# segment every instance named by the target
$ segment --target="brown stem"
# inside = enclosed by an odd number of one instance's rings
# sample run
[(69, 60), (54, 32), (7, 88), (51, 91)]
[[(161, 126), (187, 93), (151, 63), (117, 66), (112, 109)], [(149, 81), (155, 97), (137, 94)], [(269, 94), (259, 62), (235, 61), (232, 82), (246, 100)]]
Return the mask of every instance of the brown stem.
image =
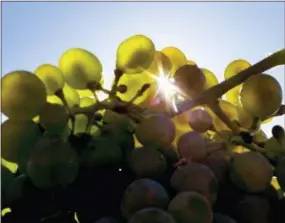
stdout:
[(242, 71), (236, 75), (224, 81), (217, 85), (212, 87), (205, 91), (199, 96), (193, 100), (187, 100), (182, 102), (179, 106), (179, 111), (182, 113), (199, 105), (211, 103), (214, 100), (220, 97), (233, 88), (237, 86), (243, 82), (250, 77), (257, 74), (263, 73), (263, 72), (276, 66), (283, 65), (285, 64), (285, 48), (273, 54), (257, 63), (250, 67)]

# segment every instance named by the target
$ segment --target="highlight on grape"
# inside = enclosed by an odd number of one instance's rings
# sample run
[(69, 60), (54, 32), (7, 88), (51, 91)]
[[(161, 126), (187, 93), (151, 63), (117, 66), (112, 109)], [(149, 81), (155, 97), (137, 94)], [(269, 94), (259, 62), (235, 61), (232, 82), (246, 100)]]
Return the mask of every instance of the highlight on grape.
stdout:
[(221, 83), (210, 69), (198, 66), (196, 62), (186, 57), (182, 49), (173, 46), (157, 49), (154, 42), (146, 35), (134, 35), (124, 40), (117, 48), (113, 82), (110, 88), (104, 87), (103, 65), (98, 57), (87, 49), (75, 48), (67, 49), (58, 60), (58, 64), (40, 64), (35, 71), (18, 68), (2, 77), (1, 98), (1, 112), (9, 118), (1, 125), (2, 136), (1, 147), (1, 211), (2, 221), (8, 223), (26, 222), (39, 223), (63, 222), (68, 223), (217, 223), (285, 223), (285, 129), (277, 125), (272, 128), (272, 136), (267, 136), (262, 130), (261, 125), (285, 114), (285, 107), (282, 103), (284, 92), (278, 80), (266, 73), (268, 69), (285, 65), (285, 48), (272, 54), (254, 64), (247, 60), (238, 58), (225, 66), (224, 79)]

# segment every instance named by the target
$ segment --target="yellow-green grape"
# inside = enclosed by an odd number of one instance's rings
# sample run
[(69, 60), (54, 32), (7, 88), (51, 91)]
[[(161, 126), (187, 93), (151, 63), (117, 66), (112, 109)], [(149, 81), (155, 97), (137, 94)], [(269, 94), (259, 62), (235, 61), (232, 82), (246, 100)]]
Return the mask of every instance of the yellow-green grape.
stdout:
[(88, 107), (95, 104), (95, 99), (94, 98), (86, 97), (82, 97), (84, 98), (80, 98), (80, 107)]
[(262, 131), (261, 129), (259, 130), (254, 134), (253, 139), (254, 142), (260, 144), (258, 143), (262, 144), (266, 142), (268, 138), (264, 132), (265, 131)]
[(273, 115), (277, 112), (281, 105), (282, 101), (282, 96), (283, 94), (282, 89), (278, 81), (273, 77), (269, 75), (263, 74), (260, 74), (249, 77), (244, 83), (241, 90), (240, 95), (240, 99), (243, 107), (255, 117), (257, 117), (263, 120)]
[(250, 151), (250, 152), (241, 153), (236, 155), (233, 160), (230, 169), (230, 175), (231, 179), (236, 186), (248, 192), (255, 193), (263, 191), (268, 187), (271, 181), (273, 175), (273, 171), (271, 165), (265, 157), (259, 153)]
[(85, 97), (89, 97), (94, 98), (94, 94), (91, 90), (87, 89), (83, 90), (76, 90), (78, 94), (80, 97), (80, 98)]
[(273, 117), (268, 117), (270, 118), (267, 118), (263, 120), (262, 119), (262, 124), (266, 124), (272, 121), (273, 119)]
[[(86, 131), (86, 130), (88, 123), (88, 117), (84, 114), (78, 114), (76, 115), (75, 115), (74, 132), (75, 135), (81, 133), (85, 133)], [(69, 128), (72, 128), (72, 125), (70, 119), (68, 123)]]
[(253, 126), (254, 121), (254, 117), (247, 111), (241, 106), (237, 106), (236, 109), (237, 107), (238, 122), (240, 126), (244, 128), (249, 129)]
[(58, 104), (63, 105), (63, 103), (61, 99), (59, 97), (55, 95), (50, 95), (52, 96), (47, 96), (47, 102), (53, 104)]
[(28, 165), (27, 170), (29, 178), (31, 179), (34, 185), (40, 188), (50, 188), (56, 186), (60, 186), (64, 187), (68, 185), (74, 181), (77, 176), (79, 167), (79, 160), (77, 155), (70, 145), (66, 142), (59, 138), (55, 137), (43, 137), (36, 145), (34, 150), (31, 155)]
[(92, 124), (90, 131), (90, 135), (93, 136), (99, 136), (101, 132), (99, 128), (97, 126), (93, 125)]
[(205, 158), (207, 154), (206, 147), (205, 139), (202, 136), (202, 135), (196, 132), (185, 132), (179, 139), (177, 145), (178, 153), (180, 156), (181, 157), (189, 159), (197, 160), (201, 160)]
[(171, 76), (175, 76), (174, 75), (177, 69), (184, 65), (188, 62), (186, 57), (184, 53), (179, 49), (175, 47), (170, 46), (161, 50), (161, 52), (165, 54), (169, 59), (172, 65)]
[(285, 155), (285, 148), (282, 147), (282, 146), (275, 137), (273, 137), (269, 138), (265, 143), (264, 148), (265, 149), (268, 156), (272, 158), (283, 156)]
[(141, 88), (144, 84), (150, 83), (151, 84), (150, 88), (145, 91), (142, 96), (138, 97), (134, 102), (134, 104), (148, 106), (155, 96), (156, 91), (158, 87), (158, 85), (155, 81), (155, 79), (143, 72), (144, 73), (136, 74), (123, 74), (123, 75), (120, 79), (118, 85), (126, 85), (128, 90), (124, 93), (117, 92), (117, 96), (122, 100), (127, 102), (131, 100)]
[(9, 208), (3, 208), (1, 211), (1, 215), (3, 218), (6, 214), (11, 212), (12, 210)]
[(30, 72), (26, 71), (15, 71), (9, 73), (2, 77), (1, 90), (1, 112), (8, 117), (15, 120), (29, 120), (36, 116), (41, 110), (44, 106), (46, 102), (47, 93), (45, 87), (43, 83), (37, 76)]
[(66, 101), (67, 101), (68, 106), (71, 108), (75, 106), (78, 106), (80, 103), (80, 98), (78, 94), (75, 89), (74, 89), (67, 84), (65, 84), (63, 89), (63, 93)]
[(187, 64), (192, 65), (197, 65), (197, 63), (196, 62), (191, 60), (187, 60)]
[[(225, 70), (224, 74), (224, 78), (227, 79), (228, 79), (235, 75), (251, 66), (251, 65), (248, 61), (241, 59), (237, 59), (239, 60), (235, 60), (229, 63)], [(239, 95), (242, 84), (240, 84), (232, 89), (226, 93), (226, 97), (229, 102), (235, 105), (239, 105)]]
[(39, 116), (39, 122), (44, 129), (48, 131), (55, 132), (60, 132), (67, 126), (69, 115), (65, 107), (61, 105), (57, 104), (46, 103), (46, 105), (40, 113)]
[(49, 95), (53, 95), (58, 91), (62, 89), (64, 85), (64, 78), (62, 73), (60, 69), (52, 65), (48, 64), (43, 64), (36, 69), (34, 73), (39, 77), (44, 84), (46, 88), (48, 96)]
[(202, 71), (205, 77), (205, 84), (204, 89), (208, 89), (218, 84), (218, 80), (216, 76), (209, 70), (204, 68), (201, 68)]
[(42, 134), (37, 124), (32, 121), (19, 121), (7, 119), (1, 126), (2, 137), (1, 146), (1, 156), (6, 160), (10, 162), (18, 163), (18, 159), (25, 157), (30, 153), (34, 146), (37, 141), (38, 141)]
[(16, 172), (18, 168), (18, 167), (17, 163), (11, 162), (8, 161), (1, 157), (1, 164), (7, 168), (13, 173), (17, 173)]
[(146, 71), (152, 75), (161, 76), (167, 76), (170, 74), (172, 66), (170, 59), (163, 53), (159, 51), (156, 51), (153, 61), (150, 66)]
[(173, 216), (174, 220), (179, 223), (188, 223), (193, 222), (198, 223), (212, 223), (213, 221), (213, 215), (210, 202), (202, 195), (198, 193), (190, 191), (187, 192), (183, 192), (176, 195), (170, 202), (168, 208), (169, 213)]
[(187, 64), (177, 69), (174, 76), (175, 82), (178, 88), (183, 92), (189, 96), (196, 96), (196, 95), (204, 90), (204, 88), (206, 80), (204, 75), (201, 69), (200, 69), (195, 65), (189, 65)]
[(177, 130), (177, 131), (184, 132), (193, 131), (193, 130), (189, 124), (189, 111), (187, 111), (182, 113), (178, 115), (177, 115), (172, 118), (172, 122), (174, 123)]
[[(222, 111), (228, 116), (231, 121), (238, 120), (237, 107), (234, 105), (224, 100), (219, 100), (219, 104)], [(213, 125), (216, 130), (220, 132), (221, 131), (230, 130), (230, 128), (221, 120), (215, 115), (214, 114), (213, 121)]]
[(123, 71), (124, 73), (129, 74), (141, 73), (143, 71), (149, 68), (152, 62), (155, 55), (155, 48), (154, 44), (151, 39), (143, 35), (135, 35), (126, 39), (121, 43), (117, 49), (117, 56), (116, 54), (117, 59), (116, 64), (117, 68)]
[(100, 61), (95, 55), (88, 51), (84, 49), (76, 48), (72, 48), (63, 53), (59, 61), (59, 67), (62, 72), (66, 82), (73, 88), (81, 90), (86, 89), (88, 84), (99, 83), (102, 77), (102, 66)]
[(189, 123), (192, 129), (198, 132), (202, 132), (201, 133), (205, 132), (211, 128), (212, 124), (212, 118), (209, 113), (206, 110), (198, 109), (189, 112)]
[(171, 119), (164, 115), (156, 114), (154, 115), (150, 115), (141, 121), (138, 125), (135, 130), (135, 133), (137, 138), (141, 144), (147, 147), (156, 148), (167, 148), (170, 146), (174, 139), (175, 135), (175, 127)]

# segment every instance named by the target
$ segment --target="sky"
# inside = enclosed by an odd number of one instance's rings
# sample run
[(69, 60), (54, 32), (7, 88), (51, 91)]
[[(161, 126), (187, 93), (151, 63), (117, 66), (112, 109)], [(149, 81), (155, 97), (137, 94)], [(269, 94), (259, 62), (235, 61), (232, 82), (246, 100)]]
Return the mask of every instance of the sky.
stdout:
[[(170, 46), (175, 46), (182, 50), (189, 60), (193, 60), (201, 67), (211, 70), (221, 82), (223, 78), (224, 69), (230, 61), (241, 58), (253, 63), (257, 62), (273, 52), (284, 48), (285, 42), (285, 14), (285, 3), (279, 2), (211, 2), (80, 2), (2, 2), (2, 76), (11, 71), (19, 69), (33, 71), (40, 65), (46, 63), (57, 65), (59, 57), (67, 49), (77, 47), (86, 49), (94, 53), (100, 60), (103, 65), (103, 72), (106, 82), (110, 82), (113, 78), (113, 70), (115, 66), (117, 46), (125, 39), (136, 34), (142, 34), (150, 37), (153, 41), (157, 50)], [(266, 72), (272, 75), (279, 81), (284, 91), (284, 67), (277, 67)], [(284, 126), (284, 116), (276, 118), (270, 123), (262, 126), (263, 130), (270, 136), (272, 126), (278, 124)]]

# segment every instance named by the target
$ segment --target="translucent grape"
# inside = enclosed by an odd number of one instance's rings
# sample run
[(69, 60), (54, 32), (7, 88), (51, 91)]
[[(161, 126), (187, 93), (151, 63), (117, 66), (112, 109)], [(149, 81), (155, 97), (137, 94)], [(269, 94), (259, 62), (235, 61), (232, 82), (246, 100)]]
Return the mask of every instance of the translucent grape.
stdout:
[(189, 65), (187, 64), (177, 69), (174, 76), (175, 82), (177, 86), (180, 90), (186, 94), (191, 97), (196, 95), (204, 90), (204, 88), (206, 80), (204, 75), (201, 69), (200, 69), (195, 65)]
[(87, 89), (83, 90), (76, 90), (76, 91), (80, 97), (80, 98), (89, 97), (94, 98), (94, 94), (91, 90)]
[[(238, 59), (229, 63), (225, 70), (224, 75), (225, 79), (228, 79), (235, 75), (251, 66), (251, 64), (247, 61), (242, 59)], [(226, 97), (229, 102), (237, 106), (238, 105), (240, 104), (239, 99), (239, 93), (241, 89), (242, 85), (242, 84), (239, 85), (233, 88), (226, 93)]]
[[(201, 68), (202, 71), (204, 75), (206, 80), (205, 79), (205, 84), (204, 88), (207, 89), (208, 89), (218, 84), (218, 80), (216, 76), (209, 70), (204, 68)], [(194, 65), (196, 64), (191, 64)]]
[(121, 205), (121, 209), (124, 217), (127, 218), (131, 217), (133, 214), (142, 209), (149, 207), (166, 208), (169, 201), (169, 197), (167, 193), (163, 187), (157, 182), (149, 179), (139, 179), (131, 183), (124, 192)]
[(145, 177), (150, 178), (155, 178), (159, 177), (165, 172), (166, 168), (166, 160), (162, 153), (161, 153), (157, 150), (150, 148), (145, 147), (141, 147), (136, 149), (132, 151), (131, 160), (131, 167), (134, 172), (138, 177), (143, 178)]
[(164, 115), (160, 115), (156, 114), (158, 115), (150, 115), (141, 121), (138, 125), (135, 130), (135, 133), (137, 138), (141, 144), (147, 147), (154, 148), (162, 148), (169, 147), (174, 139), (175, 135), (175, 127), (171, 119)]
[(81, 90), (86, 89), (88, 84), (99, 83), (102, 77), (102, 66), (100, 61), (95, 55), (88, 51), (84, 49), (76, 48), (72, 48), (63, 53), (59, 61), (59, 67), (63, 74), (64, 78), (68, 85), (69, 85), (73, 88)]
[(265, 131), (259, 130), (253, 137), (254, 142), (259, 143), (265, 143), (267, 140), (268, 139), (265, 133), (263, 132)]
[(128, 223), (148, 223), (146, 222), (153, 223), (175, 223), (175, 221), (171, 215), (163, 210), (156, 208), (146, 208), (137, 212), (129, 219)]
[(66, 100), (69, 107), (71, 108), (80, 104), (80, 98), (78, 94), (75, 89), (74, 89), (67, 84), (65, 84), (63, 88), (63, 92), (65, 99)]
[(46, 105), (40, 113), (39, 116), (39, 122), (45, 129), (46, 130), (54, 132), (61, 132), (67, 126), (68, 122), (69, 115), (65, 107), (61, 105), (57, 104), (46, 103)]
[(15, 173), (16, 173), (16, 172), (18, 168), (18, 167), (17, 163), (10, 162), (1, 157), (1, 163), (2, 165), (10, 170), (10, 172)]
[(271, 166), (267, 159), (262, 155), (256, 152), (247, 152), (241, 153), (236, 155), (233, 160), (230, 170), (230, 176), (235, 185), (244, 190), (248, 192), (260, 192), (266, 189), (270, 183), (271, 179), (273, 175), (273, 171)]
[(199, 193), (206, 197), (208, 201), (212, 204), (216, 203), (219, 186), (217, 178), (212, 170), (206, 166), (198, 163), (190, 163), (175, 170), (170, 180), (171, 186), (178, 192), (190, 191), (194, 191)]
[(266, 141), (264, 145), (264, 149), (266, 150), (266, 154), (270, 157), (273, 158), (283, 156), (285, 155), (285, 148), (282, 147), (282, 146), (275, 137), (272, 137), (270, 138)]
[(177, 115), (172, 118), (172, 122), (174, 123), (177, 130), (177, 131), (181, 132), (185, 132), (192, 131), (194, 130), (189, 125), (189, 111), (187, 111), (182, 113), (178, 115)]
[(197, 65), (195, 61), (189, 60), (187, 60), (187, 64), (192, 65)]
[(160, 51), (163, 53), (168, 57), (172, 65), (171, 76), (174, 76), (175, 73), (178, 68), (186, 64), (187, 64), (187, 59), (183, 52), (179, 49), (175, 47), (170, 46), (165, 48), (164, 48)]
[(61, 99), (55, 95), (50, 95), (52, 96), (47, 96), (47, 102), (54, 104), (58, 104), (63, 105), (63, 103)]
[(152, 62), (155, 55), (155, 48), (154, 44), (151, 40), (151, 39), (143, 35), (135, 35), (128, 38), (121, 43), (117, 49), (117, 68), (121, 70), (125, 73), (128, 74), (132, 74), (139, 73), (149, 68)]
[(253, 126), (254, 121), (254, 117), (247, 111), (241, 106), (237, 106), (236, 109), (237, 109), (238, 121), (239, 125), (244, 128), (249, 129)]
[(80, 107), (88, 107), (95, 104), (95, 99), (93, 98), (87, 97), (84, 97), (80, 98)]
[(193, 130), (197, 131), (198, 132), (205, 132), (211, 128), (212, 124), (212, 118), (206, 110), (198, 109), (189, 112), (189, 123)]
[(147, 72), (153, 75), (160, 76), (165, 76), (170, 74), (172, 66), (170, 59), (163, 53), (159, 51), (156, 51), (153, 61), (150, 66), (146, 71)]
[(79, 160), (75, 152), (68, 143), (59, 138), (55, 137), (44, 137), (36, 144), (35, 149), (32, 153), (29, 161), (27, 171), (30, 178), (35, 185), (40, 188), (48, 188), (56, 186), (61, 186), (65, 187), (74, 181), (77, 176), (78, 171), (79, 167)]
[(41, 110), (45, 106), (47, 96), (46, 89), (42, 81), (35, 75), (27, 71), (15, 71), (9, 73), (2, 77), (1, 92), (1, 112), (8, 117), (17, 120), (29, 120), (36, 116)]
[(37, 141), (38, 141), (42, 134), (37, 124), (31, 121), (18, 121), (7, 119), (1, 126), (2, 137), (1, 146), (1, 156), (8, 161), (16, 163), (18, 162), (20, 158), (26, 157), (31, 151)]
[(207, 152), (206, 150), (206, 146), (204, 138), (198, 133), (196, 132), (185, 132), (179, 139), (177, 145), (178, 152), (181, 158), (182, 157), (196, 160), (200, 160), (206, 157)]
[(245, 81), (241, 90), (240, 95), (241, 102), (245, 110), (249, 112), (255, 117), (257, 117), (263, 120), (266, 118), (275, 114), (279, 108), (282, 102), (282, 95), (283, 95), (281, 86), (275, 78), (269, 75), (263, 74), (255, 75), (249, 78)]
[[(85, 133), (86, 131), (87, 126), (88, 122), (88, 117), (84, 114), (78, 114), (76, 115), (75, 115), (74, 132), (75, 135), (81, 133)], [(70, 119), (68, 123), (69, 128), (72, 128), (72, 123)]]
[(207, 201), (205, 197), (195, 192), (182, 192), (177, 195), (173, 198), (169, 204), (168, 209), (168, 210), (172, 215), (176, 221), (176, 222), (183, 223), (188, 223), (192, 222), (199, 223), (212, 223), (213, 218), (213, 214), (212, 212), (210, 203)]
[(34, 73), (39, 77), (44, 84), (48, 95), (53, 95), (58, 91), (62, 89), (64, 85), (64, 78), (62, 73), (60, 69), (52, 65), (48, 64), (43, 64), (36, 69)]

